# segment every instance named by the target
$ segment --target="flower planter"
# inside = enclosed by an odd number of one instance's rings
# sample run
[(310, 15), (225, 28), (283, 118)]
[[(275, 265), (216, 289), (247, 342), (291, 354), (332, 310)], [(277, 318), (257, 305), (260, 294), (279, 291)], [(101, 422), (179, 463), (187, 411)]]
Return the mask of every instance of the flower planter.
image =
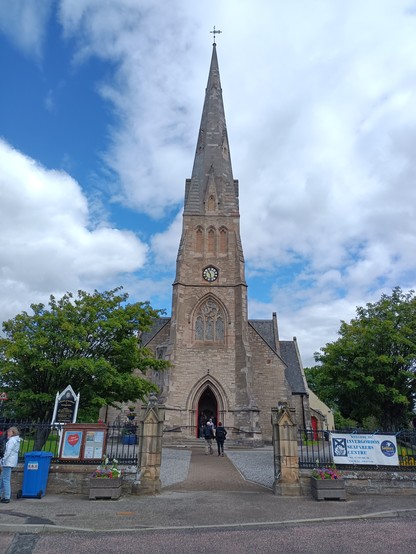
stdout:
[(137, 435), (132, 434), (130, 435), (123, 435), (122, 438), (122, 444), (127, 445), (133, 445), (137, 444)]
[(317, 501), (324, 500), (346, 500), (345, 483), (343, 478), (337, 479), (316, 479), (315, 477), (311, 477), (311, 483), (312, 495)]
[(116, 499), (120, 498), (122, 489), (122, 478), (90, 478), (89, 500), (94, 499), (92, 500), (101, 499)]

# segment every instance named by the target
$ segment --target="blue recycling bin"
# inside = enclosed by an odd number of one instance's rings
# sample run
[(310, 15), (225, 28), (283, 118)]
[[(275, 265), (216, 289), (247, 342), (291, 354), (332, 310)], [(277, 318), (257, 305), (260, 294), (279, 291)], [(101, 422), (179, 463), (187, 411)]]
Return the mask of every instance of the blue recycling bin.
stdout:
[(45, 495), (47, 485), (50, 463), (54, 453), (39, 451), (33, 451), (25, 454), (25, 461), (23, 479), (23, 485), (22, 490), (18, 492), (18, 497), (29, 498), (40, 498)]

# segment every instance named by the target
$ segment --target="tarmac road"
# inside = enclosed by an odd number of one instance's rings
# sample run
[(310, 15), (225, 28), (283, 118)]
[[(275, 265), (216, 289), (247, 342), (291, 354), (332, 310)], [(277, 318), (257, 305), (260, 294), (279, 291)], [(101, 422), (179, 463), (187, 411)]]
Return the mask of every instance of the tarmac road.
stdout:
[(6, 554), (55, 554), (60, 551), (69, 554), (81, 553), (96, 554), (138, 554), (142, 553), (161, 554), (224, 554), (249, 554), (256, 553), (263, 554), (287, 552), (293, 554), (380, 554), (391, 552), (398, 554), (415, 552), (416, 530), (416, 519), (412, 517), (404, 519), (355, 520), (346, 521), (293, 524), (286, 523), (273, 525), (226, 527), (205, 527), (185, 528), (174, 530), (144, 530), (120, 532), (94, 533), (84, 533), (74, 532), (47, 534), (0, 534), (0, 551)]

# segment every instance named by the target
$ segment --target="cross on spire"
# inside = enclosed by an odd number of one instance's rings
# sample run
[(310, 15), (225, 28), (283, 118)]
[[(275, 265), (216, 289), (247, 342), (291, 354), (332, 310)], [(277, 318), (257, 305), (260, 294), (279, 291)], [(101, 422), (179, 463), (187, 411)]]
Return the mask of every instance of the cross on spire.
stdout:
[(216, 34), (219, 34), (223, 32), (220, 30), (216, 30), (215, 26), (214, 26), (212, 31), (209, 32), (213, 34), (214, 44), (216, 44)]

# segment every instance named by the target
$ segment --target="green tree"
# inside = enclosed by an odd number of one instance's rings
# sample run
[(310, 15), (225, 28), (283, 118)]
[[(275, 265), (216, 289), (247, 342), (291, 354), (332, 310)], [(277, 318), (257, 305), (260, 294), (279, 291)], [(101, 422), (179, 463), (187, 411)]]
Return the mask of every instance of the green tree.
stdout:
[(47, 308), (42, 304), (31, 304), (32, 315), (24, 312), (3, 323), (4, 338), (0, 338), (0, 372), (1, 388), (9, 394), (7, 409), (17, 417), (46, 421), (51, 419), (56, 395), (70, 384), (76, 393), (80, 393), (79, 418), (86, 420), (96, 419), (101, 406), (142, 399), (157, 388), (141, 375), (150, 370), (162, 370), (167, 367), (167, 361), (154, 359), (150, 351), (140, 346), (138, 338), (140, 333), (149, 329), (153, 319), (159, 316), (161, 312), (152, 308), (148, 302), (127, 303), (128, 296), (120, 287), (110, 291), (89, 293), (80, 290), (75, 298), (70, 292), (58, 300), (51, 295)]
[(360, 426), (367, 417), (374, 416), (382, 430), (396, 430), (402, 427), (407, 427), (414, 410), (416, 387), (415, 371), (416, 367), (416, 299), (414, 291), (405, 293), (397, 286), (390, 296), (383, 294), (379, 301), (362, 307), (357, 307), (357, 316), (349, 323), (341, 322), (338, 339), (322, 348), (315, 356), (315, 360), (321, 364), (307, 370), (306, 375), (311, 388), (331, 407), (339, 410), (342, 416), (354, 419)]

